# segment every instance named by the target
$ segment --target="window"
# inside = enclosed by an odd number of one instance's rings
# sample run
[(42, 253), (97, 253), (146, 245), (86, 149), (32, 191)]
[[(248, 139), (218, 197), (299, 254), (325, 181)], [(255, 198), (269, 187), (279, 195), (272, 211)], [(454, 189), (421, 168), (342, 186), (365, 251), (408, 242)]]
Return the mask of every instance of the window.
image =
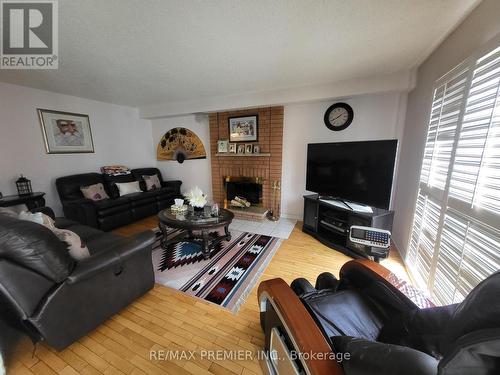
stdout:
[(482, 280), (492, 273), (500, 269), (500, 46), (486, 54), (473, 56), (436, 82), (434, 92), (427, 136), (420, 175), (418, 193), (406, 260), (410, 272), (419, 286), (427, 289), (436, 303), (445, 304), (459, 302)]

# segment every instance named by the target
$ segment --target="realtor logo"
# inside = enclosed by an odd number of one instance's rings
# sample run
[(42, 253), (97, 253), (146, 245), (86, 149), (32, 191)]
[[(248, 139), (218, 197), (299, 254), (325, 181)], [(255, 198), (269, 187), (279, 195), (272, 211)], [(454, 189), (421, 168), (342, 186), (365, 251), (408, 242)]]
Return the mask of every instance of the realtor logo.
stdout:
[(57, 0), (24, 1), (16, 0), (0, 0), (0, 15), (2, 34), (1, 42), (0, 69), (58, 69), (58, 7)]

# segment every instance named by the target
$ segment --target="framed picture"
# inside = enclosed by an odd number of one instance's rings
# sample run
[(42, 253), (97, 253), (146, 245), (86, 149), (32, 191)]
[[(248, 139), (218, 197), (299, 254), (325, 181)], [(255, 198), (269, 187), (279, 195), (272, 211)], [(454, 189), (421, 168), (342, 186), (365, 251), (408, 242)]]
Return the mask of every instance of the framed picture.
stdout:
[(253, 153), (256, 154), (260, 154), (260, 146), (258, 145), (254, 145), (253, 148)]
[(88, 115), (73, 113), (56, 111), (44, 109), (37, 109), (44, 139), (46, 150), (48, 154), (69, 153), (94, 153), (94, 148), (89, 119)]
[(231, 117), (228, 119), (230, 142), (241, 142), (258, 141), (258, 118), (257, 114), (252, 116), (242, 117)]
[(253, 152), (253, 144), (246, 144), (245, 147), (245, 153), (248, 154), (252, 154)]
[(245, 152), (245, 145), (243, 144), (239, 144), (241, 145), (237, 145), (237, 153), (240, 154), (244, 154)]
[(229, 141), (225, 140), (219, 140), (218, 143), (218, 153), (227, 153), (229, 150)]
[(233, 143), (229, 143), (229, 153), (236, 153), (237, 151), (237, 144)]

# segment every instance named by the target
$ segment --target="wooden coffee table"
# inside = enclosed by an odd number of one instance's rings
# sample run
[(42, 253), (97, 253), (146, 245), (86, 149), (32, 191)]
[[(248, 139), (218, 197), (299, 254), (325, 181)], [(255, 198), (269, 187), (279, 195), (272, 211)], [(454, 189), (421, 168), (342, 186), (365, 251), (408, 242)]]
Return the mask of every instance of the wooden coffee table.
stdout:
[[(219, 209), (219, 216), (214, 217), (203, 213), (191, 212), (187, 211), (183, 213), (174, 212), (169, 208), (159, 212), (158, 216), (159, 220), (159, 227), (162, 231), (163, 237), (161, 244), (165, 250), (171, 244), (183, 241), (196, 243), (201, 245), (204, 258), (209, 259), (211, 251), (222, 241), (231, 239), (231, 235), (228, 228), (234, 217), (233, 213), (225, 209)], [(168, 228), (183, 229), (179, 234), (170, 239), (167, 238)], [(210, 233), (223, 226), (225, 235), (211, 236)]]

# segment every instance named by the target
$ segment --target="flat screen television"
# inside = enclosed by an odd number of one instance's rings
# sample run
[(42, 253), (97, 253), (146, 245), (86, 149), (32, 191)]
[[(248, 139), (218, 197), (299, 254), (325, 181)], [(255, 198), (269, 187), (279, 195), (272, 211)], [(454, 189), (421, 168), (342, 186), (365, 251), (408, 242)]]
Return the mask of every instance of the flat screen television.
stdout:
[(306, 190), (317, 193), (321, 196), (328, 196), (332, 198), (355, 202), (375, 207), (388, 209), (390, 204), (392, 186), (397, 147), (397, 140), (382, 140), (378, 141), (345, 142), (337, 143), (322, 143), (308, 144), (306, 183)]

